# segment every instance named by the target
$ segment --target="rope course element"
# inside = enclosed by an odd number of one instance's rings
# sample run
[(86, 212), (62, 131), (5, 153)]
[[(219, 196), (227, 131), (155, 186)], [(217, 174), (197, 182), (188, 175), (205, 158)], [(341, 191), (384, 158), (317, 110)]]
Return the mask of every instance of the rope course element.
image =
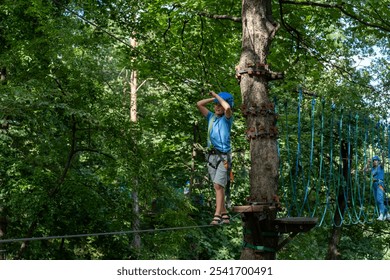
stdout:
[(182, 230), (198, 228), (211, 227), (216, 225), (200, 225), (198, 226), (176, 227), (157, 229), (138, 230), (130, 231), (121, 231), (111, 232), (93, 233), (79, 234), (67, 235), (45, 236), (40, 237), (20, 238), (8, 239), (0, 240), (0, 244), (3, 243), (11, 243), (17, 242), (36, 241), (42, 240), (61, 239), (78, 238), (87, 237), (105, 236), (114, 235), (123, 235), (139, 233), (145, 233), (158, 232), (178, 230)]
[[(375, 116), (360, 118), (358, 114), (346, 113), (343, 108), (338, 108), (333, 104), (327, 104), (323, 99), (319, 103), (317, 97), (303, 98), (302, 90), (299, 90), (296, 105), (285, 102), (281, 107), (275, 100), (275, 110), (280, 116), (278, 124), (279, 135), (278, 142), (278, 150), (280, 161), (279, 195), (282, 204), (285, 208), (281, 214), (290, 217), (301, 217), (306, 216), (319, 218), (318, 226), (338, 226), (362, 223), (372, 223), (376, 220), (378, 213), (373, 194), (371, 172), (365, 173), (362, 170), (368, 159), (375, 155), (384, 156), (388, 159), (390, 150), (390, 127), (387, 121), (378, 120)], [(385, 164), (385, 185), (388, 185), (388, 166)], [(295, 112), (292, 108), (297, 108)]]
[[(207, 224), (201, 225), (190, 226), (178, 227), (174, 227), (155, 229), (136, 230), (126, 231), (103, 232), (99, 233), (72, 234), (68, 235), (43, 236), (39, 237), (14, 238), (6, 239), (0, 239), (0, 244), (7, 243), (25, 242), (45, 240), (60, 239), (80, 238), (87, 237), (109, 236), (114, 235), (125, 235), (139, 233), (144, 233), (163, 232), (181, 230), (188, 230), (200, 228), (205, 228), (223, 226), (227, 226), (221, 222), (220, 224), (214, 225)], [(239, 215), (247, 209), (244, 209), (243, 211), (231, 217), (231, 220), (233, 220)]]
[(246, 74), (250, 76), (264, 76), (271, 80), (283, 79), (284, 75), (284, 73), (280, 72), (275, 72), (271, 71), (268, 64), (266, 64), (259, 62), (253, 63), (255, 62), (246, 62), (245, 64), (245, 68), (240, 69), (239, 66), (235, 66), (236, 72), (236, 78), (238, 82), (239, 83), (240, 83), (242, 75)]

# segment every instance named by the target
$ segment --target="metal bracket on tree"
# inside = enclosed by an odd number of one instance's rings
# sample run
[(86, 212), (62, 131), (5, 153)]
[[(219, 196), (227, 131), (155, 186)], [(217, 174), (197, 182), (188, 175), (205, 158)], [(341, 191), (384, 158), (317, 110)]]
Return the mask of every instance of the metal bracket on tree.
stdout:
[(241, 108), (240, 108), (242, 113), (245, 117), (249, 115), (255, 116), (262, 115), (260, 116), (265, 116), (270, 115), (275, 116), (276, 119), (277, 117), (277, 115), (274, 110), (274, 104), (270, 102), (270, 103), (253, 104), (249, 104), (249, 106), (242, 104)]
[(284, 73), (282, 72), (275, 72), (270, 70), (268, 64), (261, 63), (259, 62), (255, 63), (249, 62), (250, 63), (246, 63), (246, 67), (240, 70), (239, 66), (235, 66), (236, 72), (236, 77), (239, 83), (240, 83), (241, 79), (242, 74), (247, 74), (250, 76), (264, 76), (271, 80), (283, 79), (284, 77)]
[(268, 130), (264, 125), (260, 125), (256, 127), (252, 127), (246, 130), (246, 137), (248, 141), (250, 141), (257, 138), (269, 138), (274, 139), (278, 138), (278, 129), (276, 126), (272, 126), (268, 127)]

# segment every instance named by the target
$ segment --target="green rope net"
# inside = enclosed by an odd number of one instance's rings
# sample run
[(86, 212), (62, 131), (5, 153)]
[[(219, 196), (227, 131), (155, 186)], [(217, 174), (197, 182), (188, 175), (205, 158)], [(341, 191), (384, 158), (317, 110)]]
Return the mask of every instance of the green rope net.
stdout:
[[(304, 98), (300, 89), (297, 104), (279, 104), (275, 100), (275, 109), (279, 115), (278, 124), (279, 132), (278, 147), (280, 162), (279, 195), (287, 216), (296, 217), (306, 216), (319, 218), (318, 226), (334, 225), (338, 226), (361, 223), (371, 223), (375, 221), (378, 215), (378, 211), (373, 194), (371, 172), (366, 173), (362, 172), (364, 166), (373, 155), (385, 156), (388, 162), (390, 147), (390, 129), (387, 121), (376, 120), (371, 116), (361, 118), (358, 114), (346, 113), (342, 108), (338, 108), (333, 104), (326, 104), (324, 100), (319, 101), (314, 97), (310, 100)], [(385, 164), (385, 187), (388, 183), (388, 168)], [(389, 201), (387, 195), (385, 203)]]

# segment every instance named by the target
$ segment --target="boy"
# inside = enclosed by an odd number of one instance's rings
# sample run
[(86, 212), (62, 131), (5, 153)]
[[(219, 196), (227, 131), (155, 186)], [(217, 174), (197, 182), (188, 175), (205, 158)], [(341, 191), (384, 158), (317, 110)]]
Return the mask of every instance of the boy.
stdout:
[[(369, 159), (364, 169), (365, 173), (369, 171), (371, 166), (371, 171), (373, 182), (372, 186), (375, 200), (379, 208), (380, 216), (376, 219), (380, 221), (390, 220), (390, 214), (388, 214), (388, 210), (384, 202), (386, 198), (386, 202), (387, 201), (385, 189), (384, 184), (384, 159), (381, 164), (379, 156), (375, 155), (370, 161)], [(372, 162), (372, 168), (371, 165), (371, 160)]]
[[(229, 92), (221, 92), (217, 94), (211, 90), (210, 94), (211, 98), (204, 99), (197, 102), (197, 106), (200, 113), (208, 120), (208, 134), (207, 138), (208, 152), (207, 156), (208, 166), (208, 172), (213, 183), (216, 194), (216, 206), (213, 221), (212, 219), (211, 225), (217, 225), (223, 223), (227, 224), (231, 222), (225, 204), (225, 190), (228, 180), (229, 172), (231, 168), (231, 149), (230, 134), (233, 121), (232, 110), (234, 103), (234, 98)], [(206, 105), (214, 101), (214, 114), (207, 109)]]

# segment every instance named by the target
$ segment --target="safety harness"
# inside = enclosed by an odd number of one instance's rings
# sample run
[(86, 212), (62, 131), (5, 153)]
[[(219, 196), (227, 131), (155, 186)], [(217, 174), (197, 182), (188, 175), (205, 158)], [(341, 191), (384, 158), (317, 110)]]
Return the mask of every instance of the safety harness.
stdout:
[[(208, 147), (207, 152), (208, 156), (207, 159), (208, 163), (213, 169), (217, 169), (220, 163), (223, 161), (226, 169), (228, 171), (232, 170), (231, 169), (231, 164), (229, 164), (229, 158), (225, 163), (225, 161), (222, 156), (223, 155), (229, 156), (228, 155), (230, 154), (221, 152), (215, 148), (213, 146), (211, 142), (210, 135), (212, 128), (213, 125), (216, 118), (216, 117), (214, 114), (210, 119), (208, 127), (207, 141)], [(214, 166), (209, 160), (209, 159), (211, 155), (218, 155), (219, 159), (217, 162), (218, 163)]]
[(386, 193), (386, 191), (384, 187), (384, 181), (380, 179), (375, 179), (372, 181), (378, 183), (378, 185), (379, 189), (380, 189), (384, 192)]
[[(225, 153), (221, 152), (214, 147), (213, 146), (211, 142), (210, 135), (216, 116), (214, 114), (209, 121), (207, 139), (208, 148), (207, 151), (207, 161), (209, 166), (216, 170), (221, 162), (223, 162), (228, 175), (227, 178), (227, 184), (225, 190), (225, 195), (226, 193), (228, 207), (230, 207), (230, 189), (231, 183), (234, 179), (233, 173), (232, 170), (232, 165), (231, 158), (229, 158), (229, 153)], [(216, 164), (217, 165), (212, 164), (209, 159), (211, 155), (216, 155), (218, 156), (218, 160)], [(227, 160), (224, 160), (223, 155), (227, 155)]]
[[(228, 183), (227, 187), (230, 187), (230, 181), (233, 181), (234, 178), (232, 170), (232, 162), (230, 157), (229, 159), (229, 153), (224, 153), (219, 151), (215, 148), (213, 146), (210, 139), (210, 133), (214, 123), (216, 117), (217, 116), (213, 115), (210, 120), (207, 132), (207, 147), (208, 145), (207, 152), (207, 159), (208, 165), (212, 167), (214, 169), (218, 169), (218, 167), (222, 161), (229, 175), (228, 178)], [(216, 155), (218, 156), (218, 160), (216, 165), (212, 164), (210, 161), (210, 156), (212, 155)], [(228, 156), (227, 160), (224, 160), (223, 155), (224, 155)]]
[[(373, 179), (373, 182), (376, 183), (377, 183), (379, 189), (380, 189), (385, 193), (386, 193), (386, 189), (384, 187), (384, 181), (381, 179)], [(377, 176), (378, 172), (378, 168), (380, 167), (376, 166), (374, 172), (372, 172), (372, 177)]]

